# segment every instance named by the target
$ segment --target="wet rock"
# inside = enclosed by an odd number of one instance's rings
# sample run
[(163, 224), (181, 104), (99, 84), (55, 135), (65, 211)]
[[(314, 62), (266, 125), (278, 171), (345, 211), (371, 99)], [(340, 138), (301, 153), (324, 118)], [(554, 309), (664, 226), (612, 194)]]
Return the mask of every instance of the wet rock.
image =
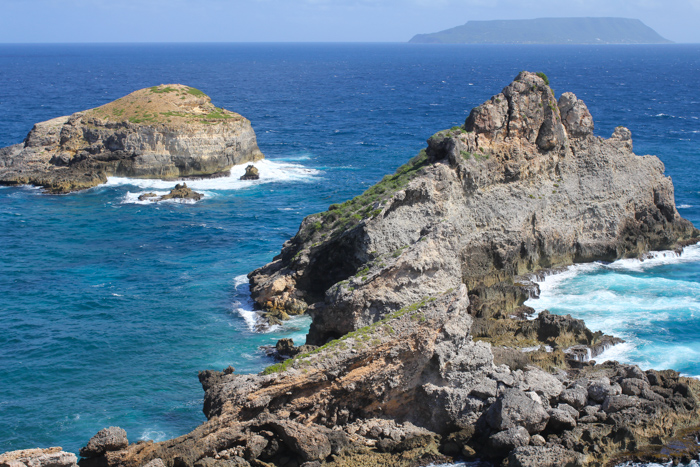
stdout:
[(257, 180), (261, 177), (259, 175), (259, 171), (255, 166), (251, 165), (248, 165), (245, 170), (245, 174), (239, 178), (241, 179), (239, 180)]
[(162, 201), (170, 199), (180, 199), (198, 201), (202, 199), (203, 195), (194, 191), (187, 187), (186, 183), (178, 184), (167, 194), (159, 198), (158, 201)]
[(126, 448), (128, 445), (127, 435), (125, 430), (119, 427), (110, 427), (101, 430), (89, 440), (86, 446), (80, 449), (80, 457), (97, 457), (102, 455), (109, 451), (117, 451)]
[(158, 198), (158, 195), (155, 193), (150, 192), (142, 194), (138, 197), (139, 202), (140, 201), (144, 201), (149, 200), (153, 198)]
[(297, 354), (297, 349), (294, 344), (293, 340), (289, 338), (279, 339), (275, 347), (279, 355), (286, 356), (293, 356)]

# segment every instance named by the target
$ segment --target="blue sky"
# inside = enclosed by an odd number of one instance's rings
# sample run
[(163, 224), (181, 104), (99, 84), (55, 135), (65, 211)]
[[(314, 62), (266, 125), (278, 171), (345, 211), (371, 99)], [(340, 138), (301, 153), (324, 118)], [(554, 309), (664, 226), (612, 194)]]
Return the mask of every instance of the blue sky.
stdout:
[(434, 32), (463, 24), (470, 20), (509, 19), (526, 19), (539, 17), (612, 16), (640, 19), (665, 37), (677, 42), (700, 42), (700, 0), (0, 0), (0, 43), (15, 42), (294, 42), (302, 41), (341, 42), (405, 42), (415, 34)]

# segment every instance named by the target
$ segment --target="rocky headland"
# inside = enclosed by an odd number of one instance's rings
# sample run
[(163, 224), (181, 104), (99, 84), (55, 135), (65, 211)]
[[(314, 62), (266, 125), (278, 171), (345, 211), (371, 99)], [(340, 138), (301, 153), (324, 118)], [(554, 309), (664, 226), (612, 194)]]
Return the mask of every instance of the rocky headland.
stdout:
[(700, 425), (700, 383), (671, 370), (655, 371), (609, 361), (598, 365), (592, 358), (620, 339), (589, 330), (582, 321), (545, 312), (530, 321), (524, 300), (539, 293), (534, 278), (575, 262), (637, 257), (651, 250), (681, 248), (700, 239), (700, 233), (676, 211), (672, 184), (658, 158), (633, 154), (630, 131), (620, 126), (608, 140), (593, 135), (593, 120), (584, 103), (568, 92), (557, 101), (544, 76), (523, 72), (502, 92), (472, 111), (464, 126), (442, 131), (431, 137), (425, 151), (358, 197), (308, 217), (273, 262), (249, 274), (253, 297), (269, 320), (284, 319), (291, 314), (310, 313), (314, 319), (304, 347), (295, 347), (287, 340), (276, 345), (281, 361), (257, 375), (236, 374), (234, 369), (200, 372), (207, 421), (187, 435), (160, 443), (140, 442), (123, 446), (122, 433), (112, 427), (97, 434), (85, 448), (80, 466), (141, 467), (222, 467), (419, 466), (461, 459), (480, 459), (511, 467), (615, 465), (625, 459), (686, 461), (698, 453), (696, 438)]
[(177, 84), (169, 84), (139, 90), (103, 106), (35, 124), (23, 143), (0, 149), (0, 185), (22, 185), (29, 184), (42, 187), (49, 193), (66, 193), (93, 187), (106, 182), (108, 175), (138, 178), (176, 179), (224, 174), (234, 165), (257, 161), (264, 158), (257, 145), (256, 137), (249, 121), (239, 114), (214, 106), (208, 96), (195, 88)]

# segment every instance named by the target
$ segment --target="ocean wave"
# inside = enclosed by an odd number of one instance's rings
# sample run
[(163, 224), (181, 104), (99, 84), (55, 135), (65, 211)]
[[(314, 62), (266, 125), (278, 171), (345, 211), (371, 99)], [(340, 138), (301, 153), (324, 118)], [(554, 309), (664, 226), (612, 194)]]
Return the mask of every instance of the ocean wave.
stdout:
[[(229, 176), (213, 178), (185, 180), (189, 188), (207, 195), (207, 191), (221, 191), (238, 190), (262, 184), (274, 182), (298, 182), (311, 181), (322, 172), (289, 162), (279, 162), (264, 159), (253, 164), (260, 170), (260, 180), (239, 180), (244, 175), (247, 164), (236, 165), (232, 168)], [(121, 177), (109, 177), (107, 183), (101, 186), (113, 187), (118, 186), (134, 186), (146, 191), (134, 193), (132, 197), (125, 199), (130, 203), (134, 195), (137, 199), (140, 194), (157, 190), (171, 190), (178, 181), (153, 179), (140, 179)], [(143, 205), (149, 203), (144, 201)]]
[(688, 209), (696, 207), (693, 205), (686, 204), (682, 204), (677, 206), (677, 209)]
[(241, 275), (234, 278), (234, 288), (236, 291), (239, 299), (233, 304), (236, 312), (244, 321), (250, 331), (254, 333), (259, 322), (259, 316), (254, 307), (254, 302), (250, 296), (249, 280), (247, 275)]
[(169, 437), (165, 432), (154, 429), (145, 429), (141, 434), (139, 438), (140, 441), (147, 441), (151, 440), (155, 442), (165, 441)]

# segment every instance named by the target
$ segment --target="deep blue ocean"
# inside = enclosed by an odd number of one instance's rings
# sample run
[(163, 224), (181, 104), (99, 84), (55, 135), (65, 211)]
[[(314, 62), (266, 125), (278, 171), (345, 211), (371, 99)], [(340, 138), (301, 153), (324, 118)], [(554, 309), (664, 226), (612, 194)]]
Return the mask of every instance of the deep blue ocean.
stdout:
[[(235, 177), (187, 183), (207, 196), (196, 204), (137, 202), (138, 193), (169, 190), (173, 183), (110, 178), (108, 185), (65, 196), (49, 196), (34, 188), (0, 188), (0, 451), (57, 445), (74, 452), (101, 428), (115, 424), (126, 429), (130, 440), (171, 438), (188, 432), (204, 420), (198, 370), (234, 366), (238, 372), (257, 372), (271, 362), (260, 348), (288, 335), (302, 344), (309, 319), (297, 319), (270, 333), (255, 334), (245, 274), (273, 259), (286, 239), (294, 235), (303, 217), (358, 194), (416, 154), (433, 132), (463, 123), (471, 108), (495, 95), (522, 70), (545, 71), (557, 95), (570, 90), (585, 101), (594, 116), (597, 134), (608, 138), (618, 124), (631, 128), (637, 154), (658, 154), (674, 181), (679, 212), (700, 227), (700, 46), (438, 46), (406, 44), (177, 44), (169, 45), (0, 45), (0, 147), (21, 142), (34, 123), (101, 105), (143, 87), (177, 82), (201, 89), (218, 105), (249, 117), (267, 160), (259, 165), (262, 180), (242, 183)], [(692, 246), (680, 257), (668, 255), (649, 260), (579, 266), (544, 282), (542, 297), (527, 304), (585, 319), (592, 328), (621, 336), (628, 342), (610, 351), (611, 358), (639, 363), (646, 368), (672, 367), (689, 375), (700, 375), (700, 251)]]

